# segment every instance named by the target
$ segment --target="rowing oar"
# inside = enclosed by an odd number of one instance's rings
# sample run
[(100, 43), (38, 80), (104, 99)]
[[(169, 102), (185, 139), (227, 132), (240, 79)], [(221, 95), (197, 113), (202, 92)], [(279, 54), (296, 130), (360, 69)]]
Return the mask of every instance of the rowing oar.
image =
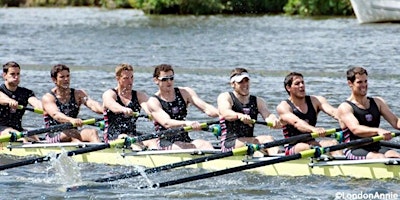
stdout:
[(31, 111), (38, 114), (43, 114), (43, 110), (41, 109), (27, 107), (21, 106), (23, 105), (18, 105), (18, 109)]
[[(99, 144), (101, 145), (95, 145), (79, 149), (66, 152), (66, 156), (72, 156), (91, 152), (105, 149), (109, 148), (120, 147), (129, 147), (133, 144), (142, 141), (152, 139), (159, 137), (164, 137), (170, 134), (185, 131), (190, 131), (194, 129), (190, 126), (186, 126), (188, 127), (183, 127), (171, 129), (166, 130), (147, 134), (135, 137), (128, 137), (124, 139), (118, 139), (109, 143)], [(19, 162), (0, 166), (0, 170), (3, 170), (26, 165), (48, 161), (52, 158), (49, 156), (42, 156), (42, 157), (30, 159)], [(204, 128), (212, 124), (219, 123), (217, 122), (204, 122), (199, 125)], [(58, 158), (62, 153), (58, 153), (55, 158)]]
[[(304, 134), (296, 136), (291, 137), (286, 139), (278, 140), (262, 144), (253, 144), (239, 148), (233, 149), (232, 151), (221, 153), (215, 154), (208, 156), (202, 157), (180, 162), (174, 163), (152, 168), (145, 169), (144, 172), (148, 174), (162, 171), (171, 169), (209, 161), (223, 158), (233, 156), (237, 156), (241, 155), (252, 154), (255, 150), (259, 150), (268, 148), (278, 146), (289, 143), (307, 139), (315, 138), (319, 137), (319, 133), (312, 133), (308, 134)], [(124, 179), (134, 177), (140, 175), (140, 172), (135, 171), (127, 174), (122, 174), (105, 178), (94, 180), (94, 182), (109, 182), (121, 179)], [(340, 129), (328, 129), (326, 132), (326, 136), (334, 133), (340, 131)]]
[[(349, 143), (342, 143), (337, 145), (326, 147), (317, 147), (313, 149), (305, 150), (293, 155), (285, 156), (269, 160), (261, 161), (232, 168), (228, 168), (223, 170), (211, 172), (193, 176), (191, 176), (180, 179), (153, 184), (151, 187), (154, 188), (158, 188), (170, 186), (174, 185), (203, 179), (222, 175), (236, 172), (255, 168), (284, 162), (303, 158), (314, 157), (319, 157), (323, 154), (339, 150), (346, 148), (373, 142), (377, 142), (384, 139), (381, 135), (369, 138), (364, 138), (348, 142)], [(392, 133), (392, 136), (395, 137), (400, 135), (400, 133)], [(140, 189), (148, 188), (150, 186), (143, 186), (138, 188)]]
[(253, 124), (258, 124), (267, 126), (272, 127), (273, 127), (273, 122), (258, 121), (253, 119), (253, 121), (252, 119)]
[[(60, 124), (48, 127), (49, 128), (43, 128), (25, 131), (19, 132), (10, 132), (10, 134), (0, 136), (0, 142), (13, 142), (23, 137), (27, 137), (43, 133), (60, 131), (62, 130), (69, 129), (74, 127), (74, 125), (70, 123), (63, 123), (65, 124)], [(103, 118), (93, 118), (82, 121), (84, 122), (82, 123), (86, 125), (90, 124), (93, 124), (97, 121), (103, 120)]]
[(400, 144), (396, 143), (393, 143), (385, 141), (380, 141), (380, 144), (383, 146), (391, 148), (400, 149)]

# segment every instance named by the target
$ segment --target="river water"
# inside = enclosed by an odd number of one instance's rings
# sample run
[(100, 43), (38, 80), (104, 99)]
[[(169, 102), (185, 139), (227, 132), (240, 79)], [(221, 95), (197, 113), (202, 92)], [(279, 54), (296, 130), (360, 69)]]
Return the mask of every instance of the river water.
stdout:
[[(336, 107), (350, 94), (345, 79), (345, 72), (349, 65), (364, 65), (370, 73), (370, 95), (383, 96), (395, 113), (400, 114), (400, 108), (398, 104), (400, 49), (400, 24), (387, 23), (359, 25), (354, 17), (316, 19), (282, 16), (149, 16), (134, 10), (105, 10), (94, 8), (0, 8), (0, 63), (15, 60), (22, 65), (22, 85), (31, 89), (40, 97), (53, 86), (49, 74), (50, 67), (60, 62), (72, 68), (72, 87), (85, 89), (92, 98), (100, 101), (102, 93), (108, 88), (114, 87), (113, 69), (118, 63), (127, 62), (135, 66), (135, 88), (152, 95), (157, 89), (151, 80), (152, 66), (163, 63), (173, 64), (176, 71), (176, 86), (192, 86), (201, 98), (215, 105), (218, 93), (230, 90), (228, 83), (229, 71), (235, 67), (246, 67), (251, 73), (251, 92), (266, 99), (270, 110), (275, 113), (276, 104), (288, 97), (282, 83), (285, 75), (291, 70), (304, 73), (308, 94), (323, 95)], [(179, 170), (119, 181), (115, 189), (94, 189), (86, 191), (63, 193), (56, 189), (61, 185), (76, 181), (73, 177), (83, 181), (104, 177), (110, 173), (123, 172), (127, 167), (71, 163), (76, 166), (74, 176), (66, 172), (55, 173), (55, 161), (0, 172), (0, 199), (137, 199), (331, 199), (335, 199), (339, 193), (354, 194), (365, 193), (400, 194), (399, 180), (358, 180), (347, 178), (329, 178), (316, 176), (302, 177), (270, 177), (242, 172), (164, 188), (137, 190), (138, 186), (204, 172), (199, 170)], [(26, 128), (36, 128), (43, 123), (41, 117), (27, 112), (23, 122)], [(337, 127), (337, 123), (322, 113), (319, 118), (319, 125), (326, 128)], [(256, 134), (268, 133), (279, 139), (283, 137), (279, 131), (256, 126)], [(190, 107), (188, 119), (210, 120), (195, 108)], [(138, 128), (148, 132), (152, 131), (152, 123), (142, 120)], [(191, 133), (192, 137), (203, 137), (210, 140), (216, 140), (208, 134)], [(83, 108), (81, 118), (98, 116)], [(389, 128), (388, 124), (384, 122), (381, 127)]]

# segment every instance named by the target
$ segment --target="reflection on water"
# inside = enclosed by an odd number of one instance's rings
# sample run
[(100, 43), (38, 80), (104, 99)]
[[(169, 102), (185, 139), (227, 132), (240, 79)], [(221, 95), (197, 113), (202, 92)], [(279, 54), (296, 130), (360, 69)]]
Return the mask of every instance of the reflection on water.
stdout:
[[(135, 89), (144, 91), (151, 96), (157, 88), (152, 81), (152, 65), (167, 63), (176, 66), (175, 86), (192, 86), (201, 98), (215, 105), (218, 94), (232, 89), (228, 84), (230, 70), (235, 67), (247, 67), (251, 75), (251, 92), (265, 99), (270, 110), (275, 113), (275, 106), (288, 97), (283, 87), (283, 79), (288, 72), (293, 70), (305, 74), (307, 94), (325, 95), (332, 105), (338, 106), (349, 94), (345, 73), (348, 65), (360, 64), (366, 66), (370, 74), (369, 94), (383, 96), (395, 113), (400, 114), (400, 107), (397, 103), (400, 79), (398, 69), (400, 59), (398, 31), (400, 24), (373, 24), (359, 25), (355, 18), (342, 18), (314, 19), (280, 16), (147, 16), (136, 10), (104, 10), (96, 8), (0, 8), (0, 60), (2, 64), (13, 59), (22, 65), (22, 85), (31, 89), (40, 97), (54, 86), (49, 74), (51, 65), (62, 63), (71, 67), (72, 87), (86, 90), (93, 99), (100, 101), (102, 93), (109, 88), (115, 87), (114, 67), (123, 61), (135, 65)], [(399, 192), (397, 180), (356, 180), (348, 178), (329, 178), (316, 176), (295, 178), (287, 177), (269, 177), (246, 173), (239, 173), (161, 189), (136, 190), (136, 187), (158, 180), (163, 181), (202, 172), (197, 170), (177, 170), (149, 175), (149, 179), (138, 177), (121, 181), (118, 188), (105, 190), (95, 189), (86, 192), (60, 193), (48, 179), (55, 176), (50, 172), (46, 175), (47, 162), (0, 172), (0, 187), (10, 189), (8, 197), (2, 195), (2, 199), (23, 199), (27, 193), (34, 199), (58, 198), (87, 199), (101, 198), (186, 199), (247, 199), (251, 198), (272, 199), (334, 199), (336, 192), (370, 191)], [(87, 164), (79, 164), (82, 180), (89, 180), (127, 171), (132, 168)], [(41, 116), (27, 111), (23, 121), (26, 128), (36, 128), (44, 122)], [(320, 114), (318, 125), (328, 128), (337, 127), (337, 122), (324, 114)], [(188, 119), (204, 121), (210, 119), (194, 107), (190, 107)], [(278, 139), (282, 138), (282, 132), (256, 125), (256, 134), (268, 133)], [(144, 132), (153, 132), (153, 124), (143, 119), (138, 125), (138, 129)], [(191, 137), (217, 140), (212, 134), (192, 132)], [(86, 109), (82, 108), (81, 118), (100, 117)], [(385, 122), (381, 125), (386, 128), (391, 127)]]

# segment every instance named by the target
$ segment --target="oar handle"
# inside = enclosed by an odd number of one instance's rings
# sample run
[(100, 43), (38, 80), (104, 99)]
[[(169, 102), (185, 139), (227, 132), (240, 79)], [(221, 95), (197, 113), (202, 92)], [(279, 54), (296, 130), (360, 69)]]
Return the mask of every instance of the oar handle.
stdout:
[[(219, 124), (219, 121), (210, 121), (206, 122), (200, 123), (200, 127), (203, 128), (201, 129), (208, 128), (209, 125), (218, 124)], [(193, 127), (191, 126), (186, 126), (185, 128), (184, 126), (182, 131), (192, 131), (193, 129)]]
[(141, 114), (138, 112), (134, 112), (133, 115), (134, 117), (141, 118), (141, 117), (144, 118), (148, 118), (151, 122), (153, 119), (151, 115)]
[(275, 126), (274, 125), (274, 123), (272, 122), (258, 121), (254, 119), (252, 119), (252, 123), (255, 124), (265, 125), (271, 127)]
[[(0, 142), (13, 142), (20, 138), (25, 137), (27, 137), (39, 134), (50, 132), (54, 132), (72, 128), (74, 127), (74, 125), (70, 123), (63, 123), (65, 124), (60, 124), (52, 126), (47, 128), (43, 128), (26, 131), (20, 132), (10, 132), (10, 134), (6, 135), (1, 135), (0, 138)], [(83, 124), (87, 125), (89, 124), (93, 124), (100, 120), (104, 119), (102, 118), (90, 118), (92, 119), (83, 120)]]
[(18, 105), (18, 109), (31, 111), (38, 114), (43, 114), (43, 110), (41, 109), (27, 107), (21, 106), (23, 105)]
[[(168, 136), (166, 135), (174, 134), (185, 131), (190, 131), (194, 129), (190, 126), (185, 126), (187, 127), (174, 128), (156, 132), (151, 133), (138, 136), (134, 137), (129, 137), (125, 138), (125, 146), (128, 147), (132, 144), (139, 142), (156, 138), (162, 138)], [(219, 123), (219, 121), (210, 121), (208, 122), (204, 122), (199, 125), (203, 128), (209, 127), (208, 126), (210, 125)]]

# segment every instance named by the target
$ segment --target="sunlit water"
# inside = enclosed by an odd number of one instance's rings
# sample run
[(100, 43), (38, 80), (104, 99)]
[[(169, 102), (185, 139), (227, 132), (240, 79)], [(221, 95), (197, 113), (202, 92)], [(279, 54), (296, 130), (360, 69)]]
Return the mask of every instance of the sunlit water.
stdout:
[[(395, 113), (400, 114), (400, 108), (398, 104), (400, 51), (399, 24), (379, 24), (359, 25), (355, 18), (304, 19), (295, 17), (273, 16), (147, 16), (136, 10), (105, 10), (89, 8), (37, 8), (27, 9), (1, 8), (0, 13), (0, 63), (14, 60), (22, 65), (22, 85), (31, 89), (40, 97), (54, 86), (48, 73), (51, 66), (58, 63), (66, 64), (72, 68), (72, 87), (85, 89), (92, 98), (100, 101), (102, 93), (116, 84), (113, 74), (114, 66), (124, 61), (135, 65), (135, 89), (144, 91), (150, 95), (157, 90), (152, 80), (152, 66), (162, 63), (174, 64), (176, 71), (175, 85), (193, 87), (200, 97), (215, 105), (218, 94), (231, 89), (228, 84), (229, 71), (235, 67), (247, 67), (251, 74), (251, 92), (264, 98), (274, 114), (276, 105), (287, 97), (282, 81), (288, 72), (294, 70), (304, 74), (308, 93), (327, 96), (329, 102), (337, 106), (350, 94), (344, 76), (348, 65), (362, 64), (370, 71), (370, 95), (383, 96)], [(58, 190), (59, 186), (75, 180), (86, 181), (132, 170), (132, 167), (69, 163), (69, 171), (56, 173), (59, 169), (57, 163), (42, 163), (0, 172), (0, 183), (1, 199), (60, 199), (65, 198), (82, 199), (255, 199), (335, 199), (336, 192), (355, 193), (400, 193), (398, 180), (358, 180), (347, 178), (329, 178), (316, 176), (302, 177), (270, 177), (247, 173), (236, 173), (160, 189), (150, 189), (138, 190), (137, 187), (204, 172), (200, 170), (178, 170), (118, 181), (113, 189), (93, 189), (86, 191), (63, 193)], [(36, 128), (43, 122), (40, 116), (27, 112), (24, 118), (25, 128)], [(204, 121), (211, 119), (191, 106), (187, 119)], [(337, 123), (324, 114), (320, 114), (318, 125), (328, 128), (337, 127)], [(279, 130), (270, 130), (262, 126), (256, 126), (256, 134), (267, 133), (279, 139), (283, 136)], [(147, 132), (152, 132), (152, 123), (143, 120), (138, 123), (138, 129)], [(216, 139), (210, 133), (191, 133), (193, 138)], [(81, 118), (99, 117), (83, 108)], [(383, 127), (389, 128), (388, 123), (383, 123)], [(2, 163), (9, 159), (1, 157)], [(71, 162), (65, 159), (64, 164)]]

